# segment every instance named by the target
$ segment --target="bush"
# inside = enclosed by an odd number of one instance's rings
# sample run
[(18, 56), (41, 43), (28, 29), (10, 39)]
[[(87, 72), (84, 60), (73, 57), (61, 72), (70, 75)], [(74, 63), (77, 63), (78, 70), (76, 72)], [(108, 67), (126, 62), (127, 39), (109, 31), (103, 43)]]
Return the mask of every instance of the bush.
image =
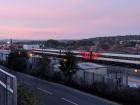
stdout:
[(16, 50), (18, 51), (13, 51), (8, 55), (8, 59), (7, 66), (12, 69), (20, 72), (26, 72), (28, 67), (28, 58), (29, 60), (28, 55), (26, 51), (20, 51)]
[(17, 105), (41, 105), (38, 99), (33, 92), (28, 90), (28, 89), (21, 85), (21, 86), (18, 87), (18, 101)]

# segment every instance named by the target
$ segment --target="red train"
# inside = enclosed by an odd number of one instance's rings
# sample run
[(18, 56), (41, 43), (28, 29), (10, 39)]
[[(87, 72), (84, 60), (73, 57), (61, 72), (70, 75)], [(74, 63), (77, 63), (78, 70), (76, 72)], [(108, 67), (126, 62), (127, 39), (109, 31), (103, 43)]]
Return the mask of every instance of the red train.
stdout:
[(97, 60), (98, 57), (100, 57), (101, 53), (95, 52), (81, 52), (82, 55), (84, 59), (88, 59)]

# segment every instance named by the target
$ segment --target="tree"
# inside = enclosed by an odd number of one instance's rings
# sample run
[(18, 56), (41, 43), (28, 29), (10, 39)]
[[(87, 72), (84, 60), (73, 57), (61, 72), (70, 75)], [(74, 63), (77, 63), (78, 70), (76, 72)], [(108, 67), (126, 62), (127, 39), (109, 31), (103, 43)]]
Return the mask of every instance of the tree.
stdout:
[(9, 54), (8, 59), (8, 67), (14, 70), (24, 72), (27, 70), (28, 64), (28, 57), (29, 59), (27, 52), (25, 51), (15, 50), (17, 51), (13, 51)]
[(42, 58), (40, 59), (38, 65), (39, 63), (38, 75), (43, 78), (47, 78), (48, 75), (49, 77), (50, 71), (50, 59), (47, 59), (49, 58), (45, 55), (42, 55)]
[(49, 39), (45, 45), (46, 46), (52, 48), (56, 48), (59, 44), (60, 43), (56, 40), (54, 40), (50, 39), (50, 41)]
[(76, 73), (78, 69), (77, 70), (77, 65), (76, 60), (74, 56), (71, 51), (67, 51), (65, 56), (63, 60), (61, 61), (60, 62), (60, 68), (61, 72), (65, 75), (63, 76), (66, 76), (69, 83), (70, 81), (71, 83), (72, 75)]
[[(111, 48), (111, 45), (109, 44), (109, 42), (105, 41), (105, 40), (99, 41), (99, 44), (101, 49), (105, 50), (105, 51), (108, 50), (109, 48)], [(111, 43), (111, 42), (110, 42)]]

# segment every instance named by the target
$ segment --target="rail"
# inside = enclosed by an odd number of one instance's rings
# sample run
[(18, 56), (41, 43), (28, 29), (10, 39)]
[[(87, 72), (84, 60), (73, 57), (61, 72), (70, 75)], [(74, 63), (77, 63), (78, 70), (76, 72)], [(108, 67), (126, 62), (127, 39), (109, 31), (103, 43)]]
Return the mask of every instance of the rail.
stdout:
[(0, 105), (17, 105), (17, 80), (15, 76), (1, 69), (0, 70)]

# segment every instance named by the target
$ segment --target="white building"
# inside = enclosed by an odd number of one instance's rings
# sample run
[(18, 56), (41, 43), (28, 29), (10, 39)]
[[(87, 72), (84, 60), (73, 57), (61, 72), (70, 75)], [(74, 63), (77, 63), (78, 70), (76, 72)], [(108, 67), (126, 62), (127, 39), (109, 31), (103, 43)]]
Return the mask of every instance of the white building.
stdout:
[(79, 70), (82, 70), (93, 73), (98, 74), (104, 75), (107, 74), (107, 70), (106, 66), (101, 65), (93, 63), (87, 62), (80, 62), (82, 63), (78, 63)]
[[(100, 65), (88, 62), (79, 62), (78, 65), (78, 71), (74, 74), (72, 79), (79, 84), (83, 83), (83, 82), (87, 84), (92, 85), (94, 81), (95, 82), (101, 82), (105, 79), (104, 78), (107, 74), (107, 67)], [(60, 72), (59, 66), (60, 68), (59, 60), (61, 59), (55, 58), (51, 58), (51, 64), (53, 72)]]
[(84, 84), (91, 85), (96, 82), (102, 82), (103, 81), (105, 76), (107, 73), (107, 68), (104, 66), (93, 63), (85, 62), (81, 62), (83, 63), (78, 63), (79, 70), (77, 72), (73, 77), (73, 78), (78, 84), (82, 84), (84, 81)]
[(10, 54), (10, 50), (0, 50), (0, 61), (2, 61), (6, 62), (9, 54)]
[[(125, 69), (119, 68), (108, 66), (110, 67), (106, 66), (105, 66), (93, 63), (87, 62), (79, 62), (78, 65), (78, 71), (74, 74), (72, 78), (73, 80), (74, 81), (80, 85), (93, 85), (95, 83), (104, 83), (108, 84), (109, 87), (120, 87), (127, 86), (128, 84), (128, 75), (126, 71), (123, 70)], [(59, 66), (60, 68), (59, 60), (61, 59), (55, 58), (51, 58), (51, 62), (52, 70), (55, 74), (56, 73), (60, 72)], [(60, 76), (64, 77), (63, 75)]]
[(51, 66), (53, 71), (55, 72), (59, 72), (60, 71), (59, 66), (60, 68), (60, 64), (59, 61), (60, 63), (60, 58), (50, 57), (50, 66)]
[(23, 45), (23, 49), (27, 50), (36, 49), (40, 48), (40, 46), (36, 44), (31, 44), (33, 45)]
[(106, 83), (107, 83), (113, 86), (114, 85), (116, 87), (121, 87), (128, 86), (128, 70), (124, 68), (120, 67), (116, 67), (110, 66), (108, 68), (108, 72), (106, 78)]

